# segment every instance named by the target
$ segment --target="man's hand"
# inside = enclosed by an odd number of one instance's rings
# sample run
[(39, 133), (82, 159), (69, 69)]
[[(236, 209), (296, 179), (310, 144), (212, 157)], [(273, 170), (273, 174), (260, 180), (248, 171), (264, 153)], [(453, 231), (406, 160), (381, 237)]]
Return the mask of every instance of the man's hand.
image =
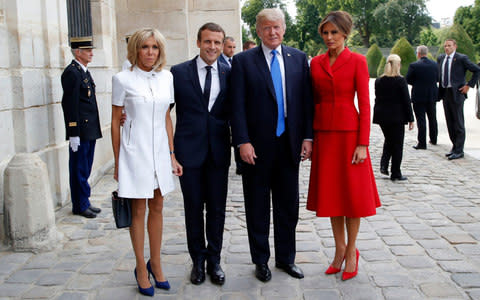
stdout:
[(469, 90), (470, 87), (467, 85), (464, 86), (458, 90), (463, 94), (467, 94)]
[(76, 136), (74, 137), (70, 137), (69, 139), (69, 143), (71, 148), (73, 152), (77, 152), (80, 145), (80, 137)]
[(301, 160), (303, 161), (311, 158), (312, 150), (312, 141), (304, 140), (302, 144), (302, 147), (300, 155), (301, 156)]
[(240, 150), (240, 155), (243, 161), (249, 164), (254, 165), (255, 165), (255, 160), (253, 160), (257, 158), (254, 148), (251, 144), (252, 143), (245, 143), (241, 145), (240, 144), (239, 152)]

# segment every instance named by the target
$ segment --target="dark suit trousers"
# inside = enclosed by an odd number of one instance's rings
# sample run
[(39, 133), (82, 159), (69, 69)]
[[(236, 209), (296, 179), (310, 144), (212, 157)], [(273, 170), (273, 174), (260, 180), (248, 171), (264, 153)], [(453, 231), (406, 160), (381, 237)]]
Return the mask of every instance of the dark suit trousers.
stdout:
[(388, 165), (391, 157), (391, 177), (401, 177), (402, 175), (400, 168), (403, 154), (403, 148), (405, 128), (405, 124), (401, 124), (385, 125), (380, 125), (385, 139), (383, 147), (383, 151), (380, 163), (382, 167), (388, 169)]
[(272, 197), (274, 232), (275, 258), (277, 262), (285, 264), (294, 263), (296, 250), (295, 243), (295, 232), (298, 219), (299, 202), (298, 179), (298, 165), (293, 162), (291, 157), (287, 134), (285, 133), (280, 137), (276, 139), (276, 151), (268, 158), (259, 157), (256, 161), (256, 165), (244, 164), (242, 178), (245, 203), (247, 228), (252, 262), (256, 264), (263, 264), (268, 262), (270, 255), (269, 239), (270, 219), (270, 192)]
[(449, 136), (451, 141), (453, 145), (452, 152), (457, 153), (463, 153), (465, 140), (464, 112), (464, 102), (463, 100), (458, 103), (454, 100), (453, 95), (453, 89), (448, 87), (445, 91), (445, 96), (443, 102), (445, 117)]
[[(228, 179), (228, 166), (216, 167), (211, 159), (207, 159), (205, 163), (199, 168), (193, 168), (183, 167), (183, 175), (179, 178), (184, 199), (185, 218), (188, 248), (192, 261), (201, 263), (206, 260), (210, 264), (220, 263), (220, 255), (222, 247)], [(205, 207), (206, 213), (204, 223), (204, 209)], [(205, 235), (207, 240), (207, 247), (205, 244)]]
[(83, 212), (90, 207), (90, 203), (89, 199), (91, 190), (88, 180), (89, 176), (90, 176), (93, 163), (96, 141), (81, 140), (77, 152), (73, 152), (69, 146), (69, 160), (70, 188), (72, 203), (72, 211), (76, 214)]
[(413, 103), (413, 107), (417, 123), (417, 127), (418, 133), (417, 138), (419, 146), (426, 146), (426, 116), (428, 117), (429, 133), (430, 141), (435, 144), (437, 142), (438, 128), (436, 117), (436, 104), (435, 100), (430, 102), (417, 102)]

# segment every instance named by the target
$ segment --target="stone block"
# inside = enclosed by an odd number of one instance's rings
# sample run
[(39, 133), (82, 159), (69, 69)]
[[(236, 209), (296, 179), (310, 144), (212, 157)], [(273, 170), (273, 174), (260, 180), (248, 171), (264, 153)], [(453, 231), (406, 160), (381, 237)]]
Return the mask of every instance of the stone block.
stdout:
[[(13, 106), (12, 100), (13, 96), (12, 90), (11, 71), (7, 70), (0, 70), (0, 89), (3, 93), (0, 93), (0, 110), (4, 110), (9, 109)], [(0, 43), (0, 52), (2, 47)], [(3, 56), (2, 54), (0, 57)], [(0, 41), (1, 43), (1, 38)]]
[(0, 162), (12, 156), (15, 152), (15, 142), (14, 133), (13, 118), (12, 111), (6, 110), (8, 111), (0, 111), (0, 130), (1, 134), (0, 143)]
[(9, 43), (7, 27), (3, 25), (3, 21), (1, 22), (2, 26), (0, 26), (0, 53), (2, 53), (2, 55), (0, 55), (0, 68), (5, 68), (5, 69), (9, 68), (10, 64), (9, 55)]
[(238, 1), (226, 1), (206, 0), (188, 0), (188, 9), (191, 11), (196, 11), (200, 10), (211, 11), (213, 7), (214, 9), (219, 11), (232, 10), (237, 10), (237, 12), (240, 8), (240, 2)]
[(35, 154), (17, 154), (10, 162), (5, 172), (4, 188), (5, 200), (5, 212), (7, 228), (7, 234), (14, 249), (19, 250), (26, 250), (49, 249), (53, 247), (57, 240), (57, 236), (55, 224), (55, 218), (50, 191), (47, 168), (44, 162)]
[(23, 96), (23, 107), (37, 106), (46, 104), (46, 80), (45, 75), (42, 69), (30, 69), (28, 70), (24, 70), (21, 75), (22, 80)]
[(32, 152), (37, 151), (45, 147), (49, 144), (49, 132), (47, 129), (49, 125), (48, 110), (47, 106), (39, 106), (13, 112), (13, 122), (15, 130), (15, 139), (17, 152)]
[(421, 291), (428, 297), (433, 297), (450, 298), (457, 297), (461, 298), (462, 294), (457, 290), (456, 286), (450, 283), (443, 283), (439, 282), (441, 283), (430, 283), (424, 284), (420, 286)]

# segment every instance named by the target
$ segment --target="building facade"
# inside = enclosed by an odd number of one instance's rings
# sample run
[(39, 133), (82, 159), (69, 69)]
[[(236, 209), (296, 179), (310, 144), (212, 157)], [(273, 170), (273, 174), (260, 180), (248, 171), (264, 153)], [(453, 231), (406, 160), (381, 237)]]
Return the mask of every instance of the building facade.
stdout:
[[(65, 130), (61, 105), (62, 91), (60, 79), (63, 70), (72, 58), (68, 41), (68, 12), (65, 0), (0, 0), (0, 183), (0, 240), (5, 240), (4, 215), (4, 184), (5, 170), (13, 156), (20, 153), (36, 153), (46, 164), (54, 208), (58, 208), (70, 203), (68, 176), (68, 143), (65, 139)], [(240, 0), (90, 0), (94, 48), (94, 57), (89, 69), (95, 81), (103, 138), (97, 141), (97, 145), (92, 175), (90, 179), (93, 183), (113, 165), (113, 153), (111, 149), (110, 130), (111, 108), (111, 78), (119, 69), (126, 56), (125, 36), (142, 27), (155, 27), (163, 33), (167, 41), (167, 65), (170, 66), (194, 57), (198, 53), (196, 43), (197, 30), (203, 24), (210, 21), (220, 24), (228, 34), (241, 42), (240, 7)]]

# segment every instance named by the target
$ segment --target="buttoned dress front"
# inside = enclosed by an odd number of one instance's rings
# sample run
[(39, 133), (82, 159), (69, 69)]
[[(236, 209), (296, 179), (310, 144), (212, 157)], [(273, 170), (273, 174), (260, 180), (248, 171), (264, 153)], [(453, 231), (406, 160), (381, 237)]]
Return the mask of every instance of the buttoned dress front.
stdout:
[(165, 117), (170, 104), (174, 102), (173, 77), (169, 71), (163, 70), (159, 72), (146, 72), (135, 66), (132, 71), (127, 69), (113, 76), (112, 85), (112, 104), (116, 106), (123, 106), (126, 116), (121, 136), (118, 164), (118, 193), (120, 197), (145, 199), (152, 198), (154, 189), (159, 188), (163, 196), (174, 190), (174, 186)]

